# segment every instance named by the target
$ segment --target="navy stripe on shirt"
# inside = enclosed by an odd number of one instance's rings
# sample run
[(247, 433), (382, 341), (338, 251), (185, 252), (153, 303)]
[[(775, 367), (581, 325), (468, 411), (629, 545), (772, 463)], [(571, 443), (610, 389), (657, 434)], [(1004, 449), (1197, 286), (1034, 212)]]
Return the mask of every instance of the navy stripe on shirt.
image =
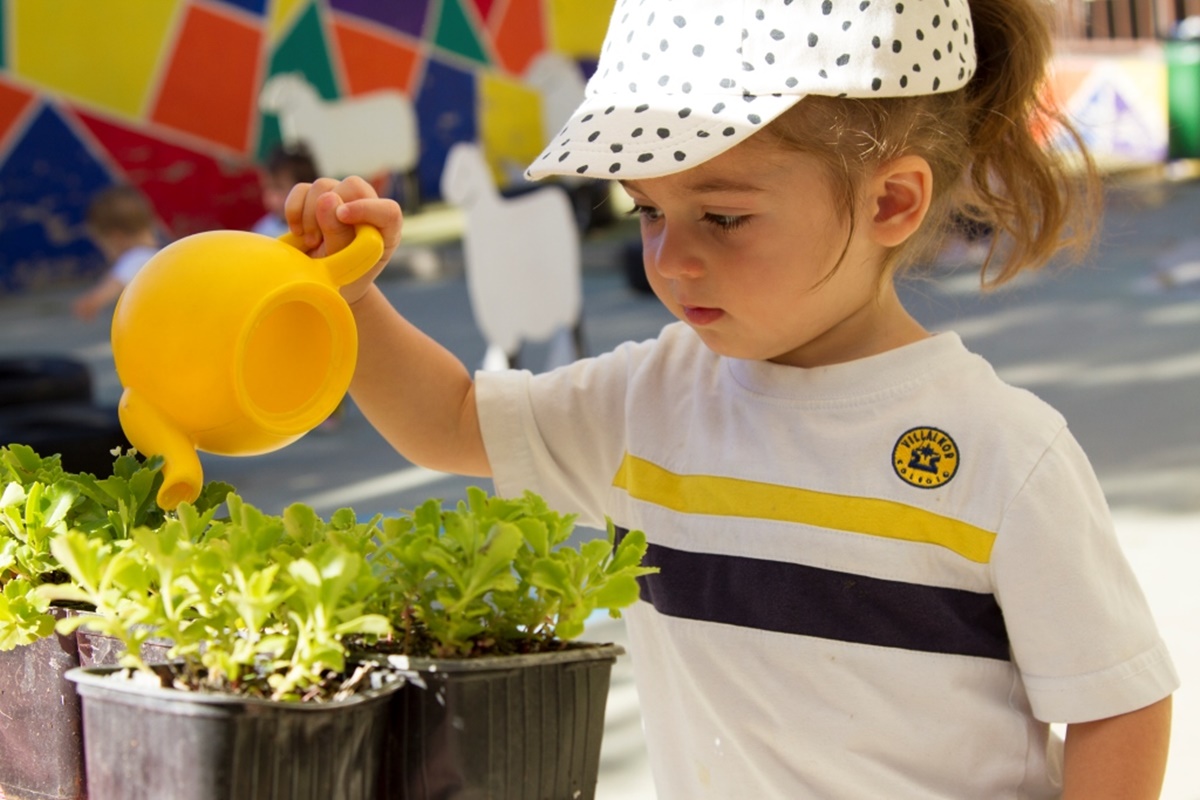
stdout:
[[(1001, 609), (992, 594), (888, 580), (797, 564), (739, 556), (691, 552), (650, 543), (643, 565), (661, 568), (658, 573), (639, 577), (642, 598), (664, 615), (770, 631), (909, 650), (1010, 660), (1010, 647)], [(627, 530), (617, 528), (618, 537)]]

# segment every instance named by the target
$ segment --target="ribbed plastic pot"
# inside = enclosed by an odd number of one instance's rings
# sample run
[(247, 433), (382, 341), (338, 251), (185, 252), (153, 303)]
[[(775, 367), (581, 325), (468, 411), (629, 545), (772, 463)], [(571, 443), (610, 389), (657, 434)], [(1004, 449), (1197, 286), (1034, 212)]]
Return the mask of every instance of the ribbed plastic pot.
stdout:
[(332, 800), (374, 800), (377, 792), (389, 696), (396, 690), (392, 686), (366, 691), (344, 701), (324, 703), (282, 702), (171, 689), (112, 677), (115, 667), (77, 668), (66, 673), (82, 699), (84, 748), (89, 800)]
[[(31, 644), (0, 652), (0, 796), (6, 800), (83, 800), (87, 797), (83, 756), (80, 702), (74, 685), (64, 677), (69, 670), (83, 666), (115, 664), (122, 651), (120, 643), (110, 637), (80, 629), (69, 636), (53, 634)], [(168, 644), (146, 645), (143, 654), (147, 658), (164, 657)], [(55, 608), (50, 611), (57, 618), (92, 613), (75, 609)]]
[(410, 679), (392, 699), (379, 800), (590, 800), (595, 794), (612, 664), (625, 651), (617, 645), (580, 645), (561, 652), (454, 660), (392, 658), (388, 662)]

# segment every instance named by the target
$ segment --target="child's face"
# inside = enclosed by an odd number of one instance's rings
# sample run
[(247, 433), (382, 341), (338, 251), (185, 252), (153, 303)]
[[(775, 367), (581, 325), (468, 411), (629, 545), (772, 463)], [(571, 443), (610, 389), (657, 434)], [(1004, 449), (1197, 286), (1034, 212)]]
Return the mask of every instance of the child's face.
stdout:
[(871, 212), (858, 211), (854, 232), (848, 241), (849, 221), (837, 208), (828, 182), (815, 158), (752, 139), (691, 170), (657, 178), (621, 182), (641, 211), (643, 254), (649, 284), (670, 311), (693, 327), (709, 348), (722, 355), (813, 367), (870, 355), (895, 345), (882, 341), (896, 326), (895, 314), (904, 314), (898, 303), (878, 302), (884, 248), (871, 240)]
[(284, 173), (269, 173), (263, 176), (262, 189), (262, 201), (267, 211), (282, 217), (287, 196), (295, 182), (290, 174)]

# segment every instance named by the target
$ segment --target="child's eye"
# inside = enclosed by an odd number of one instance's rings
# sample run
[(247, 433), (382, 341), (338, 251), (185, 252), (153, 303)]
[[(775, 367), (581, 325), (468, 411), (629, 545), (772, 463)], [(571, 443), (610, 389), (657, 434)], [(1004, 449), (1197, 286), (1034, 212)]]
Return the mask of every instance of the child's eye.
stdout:
[(627, 213), (632, 216), (639, 216), (648, 221), (656, 221), (659, 217), (661, 213), (657, 208), (643, 205), (634, 205), (632, 209)]
[(739, 228), (749, 221), (749, 216), (722, 215), (709, 213), (704, 216), (704, 221), (726, 232), (730, 232)]

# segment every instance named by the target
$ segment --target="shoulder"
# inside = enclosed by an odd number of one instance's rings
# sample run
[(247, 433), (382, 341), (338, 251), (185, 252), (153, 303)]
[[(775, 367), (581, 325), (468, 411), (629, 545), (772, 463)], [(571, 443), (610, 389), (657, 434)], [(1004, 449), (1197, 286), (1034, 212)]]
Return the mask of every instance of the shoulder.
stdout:
[(158, 252), (158, 248), (146, 246), (138, 246), (130, 249), (121, 254), (114, 263), (111, 272), (120, 281), (127, 284), (148, 261)]

